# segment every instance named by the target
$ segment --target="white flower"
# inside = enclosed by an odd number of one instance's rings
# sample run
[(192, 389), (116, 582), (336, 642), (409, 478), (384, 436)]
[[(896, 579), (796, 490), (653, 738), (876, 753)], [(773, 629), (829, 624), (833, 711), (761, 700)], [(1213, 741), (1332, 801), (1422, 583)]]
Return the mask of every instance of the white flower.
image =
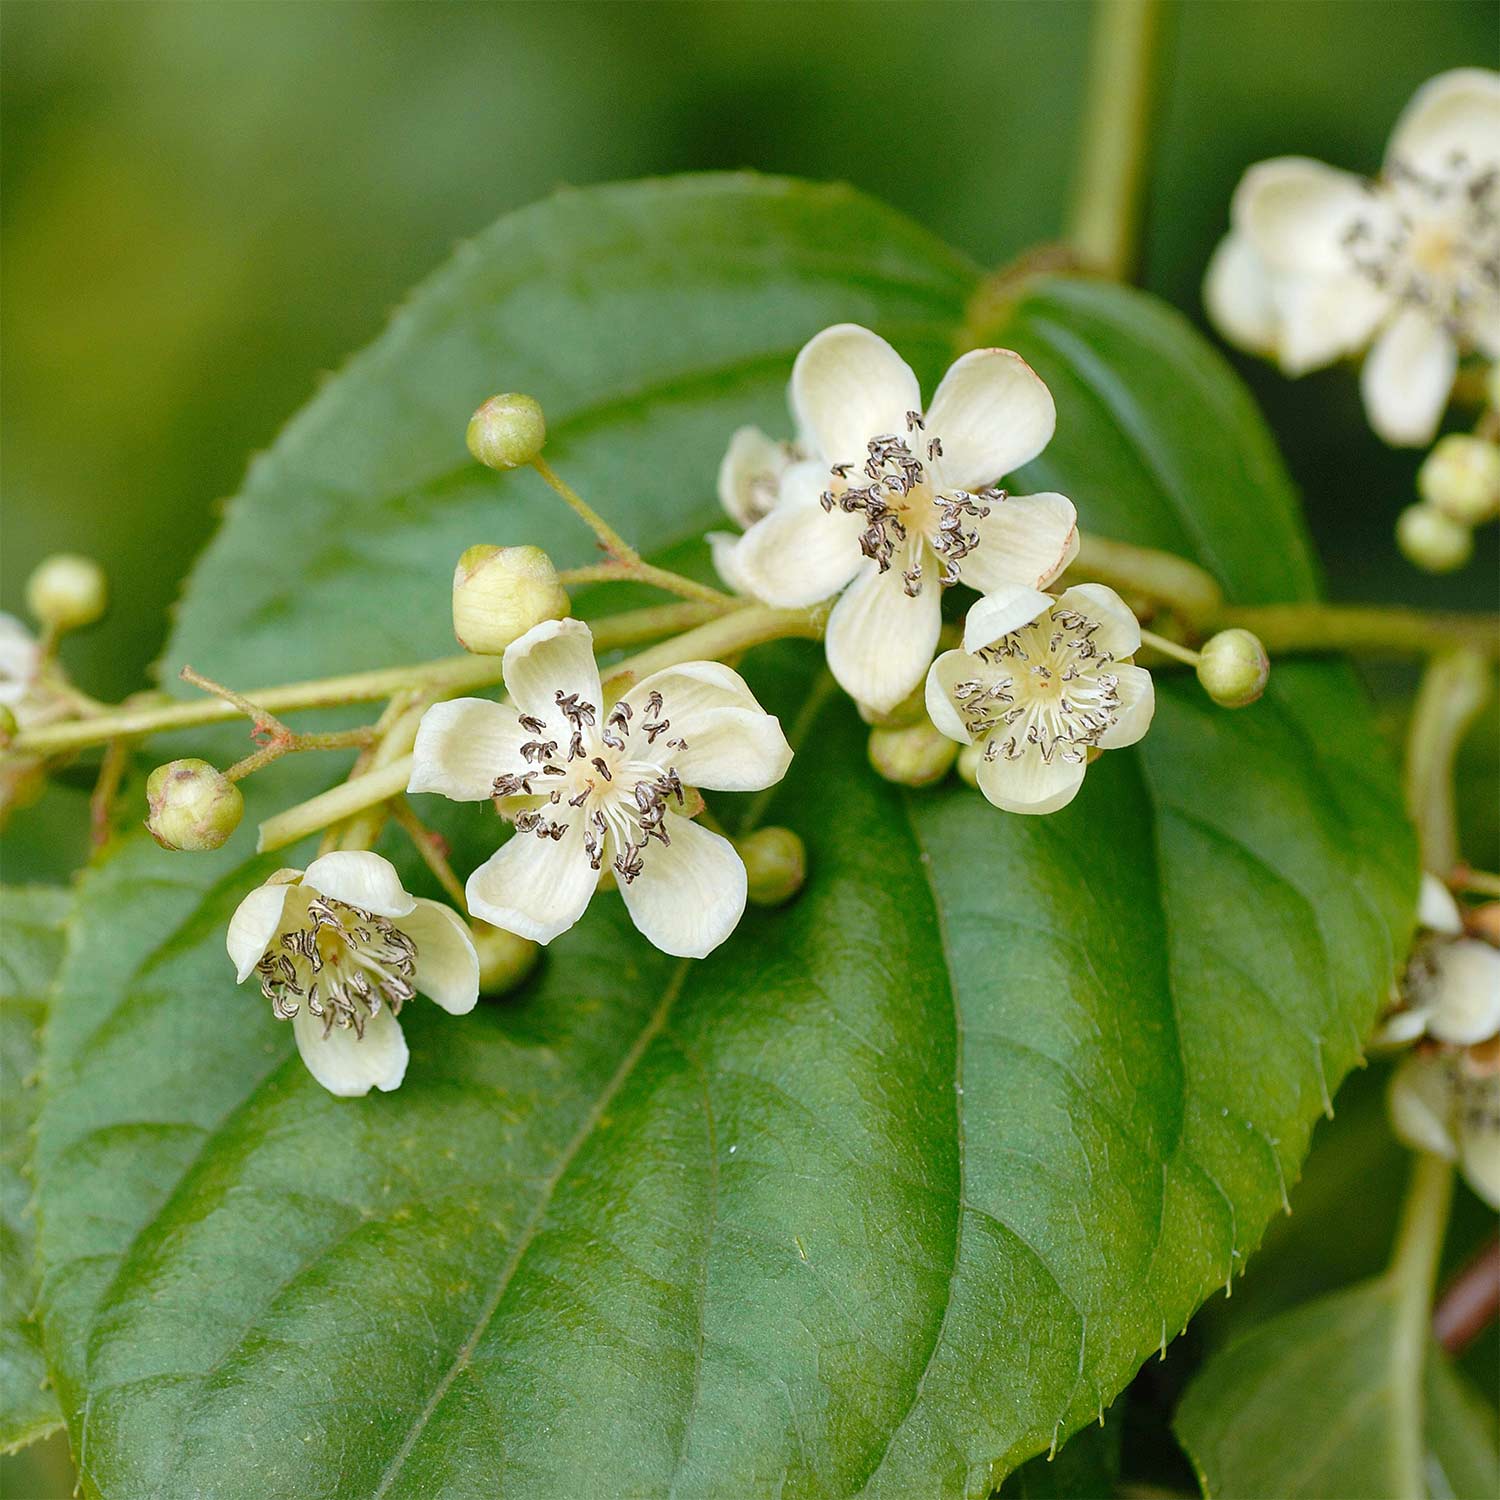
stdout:
[(404, 1002), (419, 990), (453, 1015), (471, 1011), (478, 997), (479, 967), (473, 942), (463, 921), (448, 906), (406, 893), (392, 864), (372, 852), (344, 851), (320, 856), (305, 871), (283, 870), (245, 897), (228, 925), (227, 948), (241, 983), (255, 972), (277, 1018), (291, 1020), (299, 1052), (314, 1078), (334, 1095), (350, 1097), (399, 1086), (409, 1055), (397, 1016)]
[(1128, 660), (1140, 646), (1139, 622), (1114, 591), (1098, 583), (1074, 586), (1055, 598), (1023, 586), (1001, 589), (979, 600), (968, 612), (962, 649), (945, 652), (933, 663), (926, 680), (926, 706), (936, 728), (957, 742), (982, 746), (976, 766), (978, 785), (990, 803), (1010, 812), (1049, 813), (1069, 804), (1080, 788), (1090, 756), (1097, 751), (1131, 745), (1145, 735), (1155, 708), (1151, 675)]
[[(779, 501), (785, 475), (808, 456), (800, 443), (776, 441), (755, 426), (744, 426), (734, 432), (718, 473), (718, 494), (725, 511), (743, 531), (771, 512)], [(738, 594), (752, 592), (737, 563), (737, 553), (742, 537), (737, 533), (714, 531), (706, 534), (715, 566), (724, 582)]]
[(1226, 337), (1255, 353), (1274, 354), (1290, 376), (1318, 368), (1374, 343), (1361, 375), (1365, 405), (1373, 428), (1391, 444), (1421, 446), (1431, 441), (1449, 398), (1460, 355), (1477, 350), (1489, 358), (1500, 357), (1500, 73), (1468, 67), (1440, 75), (1421, 87), (1396, 122), (1380, 179), (1371, 182), (1305, 158), (1285, 157), (1257, 164), (1243, 178), (1232, 205), (1232, 232), (1211, 260), (1204, 291), (1209, 313)]
[(803, 347), (793, 369), (790, 396), (794, 417), (815, 457), (785, 469), (776, 508), (749, 528), (734, 550), (733, 566), (749, 593), (782, 608), (808, 606), (843, 591), (829, 618), (826, 646), (829, 666), (841, 686), (868, 710), (888, 711), (919, 686), (938, 642), (942, 587), (959, 581), (985, 592), (1016, 583), (1039, 588), (1056, 578), (1077, 552), (1076, 512), (1061, 494), (1009, 496), (989, 485), (1040, 454), (1055, 429), (1055, 406), (1045, 385), (1017, 354), (990, 348), (965, 354), (948, 370), (924, 416), (917, 377), (889, 344), (867, 329), (847, 324), (824, 330)]
[(39, 674), (42, 656), (40, 645), (19, 619), (8, 613), (0, 612), (0, 704), (11, 709), (19, 723), (24, 722), (24, 714)]
[(703, 957), (724, 941), (739, 921), (746, 899), (745, 868), (731, 842), (691, 821), (690, 787), (744, 792), (771, 786), (783, 776), (792, 754), (777, 720), (763, 711), (738, 673), (714, 662), (691, 662), (649, 675), (606, 710), (588, 626), (572, 619), (541, 623), (506, 649), (502, 669), (510, 705), (472, 697), (441, 703), (425, 712), (417, 737), (409, 791), (435, 791), (461, 802), (503, 798), (516, 812), (517, 834), (468, 878), (466, 894), (471, 915), (544, 944), (575, 925), (609, 863), (635, 926), (655, 945), (674, 956)]
[(1432, 875), (1424, 873), (1419, 910), (1420, 931), (1400, 986), (1403, 1005), (1389, 1016), (1376, 1036), (1377, 1043), (1389, 1045), (1410, 1042), (1424, 1035), (1455, 1047), (1471, 1047), (1500, 1034), (1500, 951), (1482, 940), (1465, 936), (1460, 909), (1446, 887)]
[(1408, 1145), (1457, 1162), (1471, 1188), (1493, 1208), (1500, 1209), (1500, 1072), (1473, 1072), (1460, 1053), (1414, 1052), (1404, 1059), (1392, 1079), (1388, 1100), (1394, 1132)]

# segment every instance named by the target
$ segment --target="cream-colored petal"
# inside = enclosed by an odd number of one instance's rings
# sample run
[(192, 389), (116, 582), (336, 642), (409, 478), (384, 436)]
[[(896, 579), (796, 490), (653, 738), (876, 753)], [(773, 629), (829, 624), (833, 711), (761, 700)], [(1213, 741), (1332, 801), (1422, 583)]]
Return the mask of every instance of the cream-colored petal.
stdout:
[(965, 526), (978, 532), (979, 545), (958, 563), (962, 583), (988, 594), (1010, 584), (1042, 589), (1058, 577), (1077, 552), (1077, 514), (1071, 501), (1054, 491), (1028, 495), (1014, 495), (991, 505), (988, 517), (965, 520)]
[(786, 445), (774, 440), (757, 427), (744, 425), (733, 434), (718, 473), (718, 494), (724, 509), (743, 530), (768, 512), (776, 504), (781, 478), (791, 462)]
[(1459, 1161), (1465, 1179), (1480, 1198), (1493, 1209), (1500, 1210), (1500, 1076), (1490, 1076), (1465, 1080), (1463, 1106), (1459, 1128)]
[(444, 904), (424, 898), (417, 898), (414, 910), (396, 924), (411, 938), (416, 947), (414, 984), (417, 990), (451, 1014), (463, 1014), (473, 1009), (478, 997), (479, 983), (479, 962), (474, 943), (467, 926), (455, 911)]
[(743, 863), (730, 841), (673, 813), (665, 820), (671, 844), (650, 843), (643, 856), (641, 874), (628, 884), (622, 880), (618, 885), (631, 919), (646, 938), (662, 951), (679, 957), (702, 958), (719, 946), (734, 930), (745, 908), (747, 880)]
[(1457, 1154), (1455, 1123), (1457, 1100), (1456, 1078), (1450, 1058), (1440, 1055), (1411, 1054), (1402, 1061), (1391, 1080), (1388, 1096), (1388, 1107), (1394, 1132), (1407, 1146), (1453, 1160)]
[(1034, 459), (1045, 447), (1055, 431), (1056, 409), (1046, 384), (1019, 355), (1008, 349), (986, 348), (965, 353), (949, 368), (934, 397), (927, 415), (926, 438), (940, 440), (942, 447), (938, 466), (944, 489), (976, 489), (990, 484)]
[(1421, 879), (1418, 914), (1418, 925), (1432, 932), (1453, 936), (1463, 934), (1463, 924), (1460, 908), (1446, 885), (1434, 875), (1424, 872)]
[(584, 848), (584, 826), (579, 818), (559, 841), (518, 833), (469, 876), (466, 886), (466, 900), (471, 916), (544, 945), (573, 926), (582, 915), (598, 883), (600, 873), (591, 867)]
[(1375, 433), (1394, 446), (1424, 447), (1432, 441), (1449, 399), (1457, 369), (1457, 350), (1451, 335), (1417, 309), (1408, 309), (1399, 314), (1380, 336), (1363, 366), (1361, 386), (1366, 412)]
[(657, 740), (650, 758), (674, 768), (686, 786), (720, 791), (755, 791), (777, 784), (785, 775), (793, 754), (778, 719), (758, 709), (720, 708), (701, 715), (690, 732), (680, 733), (674, 721), (672, 737), (686, 741), (685, 748), (672, 749), (664, 737)]
[(941, 593), (935, 582), (936, 568), (929, 554), (924, 570), (927, 580), (914, 598), (905, 594), (902, 572), (910, 564), (899, 551), (892, 566), (882, 574), (870, 560), (834, 607), (828, 622), (825, 645), (829, 667), (838, 683), (858, 703), (877, 712), (889, 711), (922, 683), (936, 647), (941, 627)]
[(591, 631), (583, 621), (568, 619), (543, 621), (505, 649), (502, 673), (507, 690), (518, 711), (560, 724), (556, 694), (575, 695), (598, 710), (603, 702)]
[(18, 618), (7, 612), (0, 611), (0, 702), (13, 709), (30, 690), (37, 673), (41, 658), (39, 642)]
[(649, 675), (633, 685), (621, 700), (629, 707), (633, 734), (639, 735), (648, 702), (654, 693), (662, 697), (662, 710), (670, 719), (674, 730), (685, 733), (692, 727), (696, 717), (719, 708), (759, 709), (760, 705), (740, 673), (721, 663), (710, 661), (693, 661), (668, 667)]
[(1055, 754), (1050, 763), (1045, 761), (1038, 747), (1027, 745), (1020, 756), (1012, 760), (999, 753), (992, 759), (980, 758), (977, 774), (980, 790), (992, 804), (1006, 811), (1029, 814), (1046, 814), (1060, 809), (1073, 800), (1082, 784), (1086, 767), (1082, 762), (1072, 763)]
[(1118, 659), (1131, 657), (1141, 648), (1140, 626), (1136, 616), (1112, 588), (1099, 583), (1087, 583), (1069, 587), (1058, 598), (1059, 607), (1073, 610), (1097, 624), (1091, 639), (1097, 647)]
[(1247, 352), (1268, 356), (1276, 352), (1279, 329), (1279, 319), (1270, 272), (1246, 236), (1232, 231), (1222, 239), (1210, 259), (1204, 282), (1204, 304), (1210, 320), (1225, 339)]
[(751, 597), (756, 597), (748, 579), (739, 565), (738, 552), (743, 539), (742, 534), (720, 531), (712, 531), (705, 534), (714, 567), (723, 584), (735, 594)]
[(1232, 214), (1233, 227), (1248, 238), (1255, 252), (1273, 274), (1324, 275), (1349, 269), (1346, 237), (1355, 224), (1382, 213), (1377, 196), (1363, 179), (1308, 158), (1284, 157), (1260, 163), (1246, 171), (1233, 197)]
[(433, 705), (424, 713), (416, 735), (408, 792), (435, 792), (457, 801), (478, 801), (490, 798), (496, 776), (521, 766), (520, 746), (535, 737), (520, 726), (516, 709), (490, 700), (472, 697), (455, 699)]
[(1482, 68), (1459, 68), (1439, 75), (1422, 84), (1401, 114), (1390, 139), (1386, 159), (1387, 172), (1407, 167), (1427, 175), (1445, 175), (1454, 156), (1460, 152), (1471, 170), (1500, 164), (1500, 73)]
[(404, 890), (394, 866), (383, 857), (370, 851), (336, 851), (314, 860), (303, 874), (303, 885), (330, 898), (383, 917), (394, 918), (404, 917), (415, 908), (415, 899)]
[(920, 387), (912, 370), (889, 343), (869, 330), (854, 324), (840, 324), (820, 332), (799, 352), (791, 378), (791, 402), (799, 429), (807, 433), (818, 455), (830, 465), (844, 463), (863, 464), (868, 457), (868, 442), (881, 435), (907, 436), (907, 412), (921, 413)]
[(1470, 1046), (1500, 1034), (1500, 951), (1479, 940), (1460, 938), (1428, 944), (1425, 956), (1433, 971), (1424, 989), (1429, 1009), (1426, 1032), (1438, 1040), (1460, 1046)]
[(226, 947), (230, 958), (235, 965), (237, 982), (243, 982), (254, 969), (280, 931), (288, 893), (294, 888), (289, 884), (263, 884), (248, 893), (238, 906), (230, 920), (226, 935)]
[(961, 744), (974, 742), (963, 717), (958, 710), (953, 692), (953, 684), (988, 675), (987, 665), (967, 651), (951, 650), (940, 654), (929, 669), (925, 685), (925, 702), (928, 715), (936, 729), (945, 736)]
[(304, 1003), (291, 1021), (298, 1049), (310, 1073), (328, 1092), (341, 1097), (361, 1097), (374, 1087), (387, 1092), (400, 1086), (410, 1057), (400, 1023), (387, 1006), (365, 1021), (362, 1038), (351, 1028), (335, 1027), (324, 1037), (324, 1019), (311, 1013)]
[(1118, 693), (1121, 704), (1116, 721), (1098, 740), (1101, 749), (1121, 748), (1138, 742), (1148, 732), (1154, 713), (1154, 686), (1150, 672), (1129, 663), (1117, 663), (1108, 668), (1118, 679)]
[(974, 652), (994, 644), (1004, 636), (1030, 623), (1051, 606), (1053, 601), (1050, 596), (1026, 585), (1007, 584), (987, 593), (971, 606), (965, 618), (963, 641), (965, 651)]
[(1274, 288), (1278, 304), (1279, 333), (1277, 351), (1282, 372), (1295, 378), (1355, 353), (1366, 346), (1392, 308), (1391, 295), (1352, 270), (1314, 277), (1282, 278)]
[(863, 560), (858, 538), (867, 523), (863, 513), (848, 513), (837, 507), (824, 511), (818, 497), (831, 476), (821, 469), (811, 481), (800, 471), (788, 484), (786, 497), (777, 508), (746, 531), (733, 560), (749, 594), (782, 608), (802, 608), (821, 601), (842, 590), (854, 576)]

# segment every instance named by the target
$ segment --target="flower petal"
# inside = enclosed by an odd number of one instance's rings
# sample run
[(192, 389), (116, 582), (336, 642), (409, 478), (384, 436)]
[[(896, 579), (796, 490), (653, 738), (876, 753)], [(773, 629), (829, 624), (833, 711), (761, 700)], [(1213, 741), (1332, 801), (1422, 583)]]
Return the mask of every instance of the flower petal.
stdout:
[(556, 693), (576, 694), (580, 700), (600, 708), (603, 700), (591, 631), (584, 622), (570, 618), (542, 622), (508, 646), (503, 656), (503, 676), (508, 693), (520, 712), (558, 722)]
[(702, 958), (719, 946), (733, 931), (743, 912), (746, 900), (747, 878), (743, 863), (730, 841), (680, 816), (669, 813), (666, 824), (671, 844), (651, 843), (644, 855), (641, 874), (619, 887), (631, 919), (646, 938), (662, 951), (679, 957)]
[(1256, 164), (1246, 172), (1234, 194), (1231, 219), (1236, 230), (1247, 236), (1255, 252), (1270, 271), (1314, 276), (1348, 270), (1350, 263), (1345, 237), (1356, 222), (1384, 214), (1384, 208), (1365, 179), (1307, 158), (1283, 157)]
[(977, 773), (980, 790), (993, 805), (1007, 811), (1030, 814), (1044, 814), (1058, 810), (1073, 800), (1082, 784), (1086, 767), (1083, 762), (1069, 762), (1056, 755), (1049, 764), (1036, 747), (1026, 746), (1021, 755), (1012, 760), (1000, 754), (990, 760), (980, 756)]
[(1417, 309), (1401, 312), (1380, 336), (1362, 368), (1361, 387), (1367, 414), (1375, 432), (1393, 446), (1425, 446), (1432, 441), (1450, 396), (1457, 368), (1457, 350), (1451, 335)]
[(451, 1014), (463, 1014), (473, 1009), (478, 997), (479, 981), (479, 961), (473, 940), (465, 923), (449, 906), (424, 898), (416, 898), (415, 909), (397, 923), (416, 945), (414, 984), (415, 988)]
[(807, 463), (788, 475), (780, 505), (746, 532), (734, 556), (734, 564), (751, 595), (781, 608), (800, 608), (819, 602), (846, 587), (863, 561), (858, 538), (867, 523), (863, 513), (848, 513), (836, 507), (825, 513), (819, 498), (830, 479), (827, 470)]
[(792, 372), (790, 394), (795, 419), (827, 464), (866, 462), (870, 440), (878, 436), (907, 434), (906, 413), (921, 411), (920, 389), (914, 373), (890, 344), (871, 331), (854, 324), (840, 324), (820, 332), (800, 351)]
[(944, 489), (984, 487), (1029, 462), (1043, 450), (1055, 432), (1056, 408), (1049, 389), (1023, 358), (1008, 349), (988, 348), (965, 353), (949, 368), (936, 392), (927, 415), (927, 437), (941, 440), (942, 450), (938, 465)]
[(1453, 1126), (1456, 1109), (1456, 1081), (1450, 1059), (1441, 1055), (1412, 1054), (1404, 1059), (1393, 1076), (1387, 1096), (1393, 1131), (1408, 1146), (1452, 1160), (1458, 1155)]
[(755, 426), (743, 426), (733, 434), (718, 473), (718, 494), (725, 510), (743, 530), (770, 511), (777, 502), (781, 478), (791, 462), (788, 449)]
[(302, 884), (330, 898), (383, 917), (403, 918), (415, 908), (415, 899), (404, 890), (394, 866), (383, 857), (370, 851), (336, 851), (314, 860), (304, 872)]
[(374, 1087), (387, 1092), (401, 1085), (410, 1056), (399, 1021), (387, 1006), (365, 1022), (363, 1038), (351, 1028), (333, 1027), (327, 1036), (323, 1036), (324, 1019), (312, 1014), (304, 1003), (291, 1021), (298, 1049), (310, 1073), (328, 1092), (341, 1097), (361, 1097)]
[(1121, 706), (1115, 723), (1101, 735), (1098, 743), (1101, 749), (1121, 748), (1138, 742), (1148, 732), (1154, 713), (1154, 684), (1150, 672), (1133, 664), (1119, 663), (1110, 669), (1118, 678), (1118, 690)]
[(1271, 275), (1247, 236), (1233, 231), (1222, 239), (1210, 259), (1204, 282), (1204, 305), (1212, 323), (1229, 342), (1248, 352), (1269, 356), (1276, 353), (1279, 323)]
[(961, 744), (973, 743), (973, 739), (959, 710), (952, 690), (953, 684), (974, 678), (987, 669), (981, 660), (965, 650), (951, 650), (940, 654), (929, 669), (925, 686), (925, 702), (928, 715), (936, 729), (945, 736)]
[(294, 887), (290, 884), (262, 884), (249, 892), (236, 909), (228, 924), (226, 946), (229, 956), (236, 966), (236, 980), (241, 983), (249, 976), (279, 932), (288, 894)]
[(1500, 951), (1475, 938), (1448, 941), (1437, 940), (1427, 945), (1427, 960), (1432, 965), (1429, 993), (1427, 1032), (1437, 1040), (1467, 1047), (1500, 1033)]
[(1454, 936), (1460, 935), (1463, 931), (1461, 911), (1456, 901), (1446, 886), (1432, 874), (1424, 872), (1421, 880), (1418, 915), (1419, 925), (1433, 932)]
[(520, 726), (516, 709), (485, 699), (468, 697), (435, 704), (424, 712), (417, 732), (413, 754), (413, 767), (407, 790), (411, 792), (435, 792), (457, 801), (486, 801), (491, 795), (496, 776), (521, 764), (520, 746), (534, 737)]
[(1069, 587), (1058, 597), (1059, 607), (1073, 610), (1098, 624), (1091, 638), (1095, 645), (1119, 659), (1131, 657), (1141, 648), (1140, 626), (1136, 617), (1115, 590), (1103, 584), (1087, 583)]
[(1322, 276), (1282, 279), (1275, 288), (1279, 319), (1278, 360), (1283, 373), (1295, 378), (1363, 349), (1392, 308), (1391, 294), (1357, 273), (1346, 272)]
[(828, 665), (839, 685), (861, 705), (881, 713), (894, 707), (923, 681), (937, 644), (941, 626), (941, 601), (930, 556), (927, 560), (928, 580), (915, 597), (908, 596), (903, 586), (901, 553), (883, 574), (871, 560), (833, 608), (825, 634)]
[(1072, 502), (1059, 493), (1045, 492), (1031, 495), (1014, 495), (990, 506), (989, 516), (964, 522), (978, 533), (979, 545), (958, 563), (962, 582), (987, 594), (1007, 585), (1042, 588), (1059, 576), (1077, 552), (1077, 514)]
[(1468, 1184), (1481, 1199), (1493, 1209), (1500, 1210), (1500, 1077), (1492, 1075), (1464, 1080), (1464, 1103), (1459, 1126), (1459, 1152), (1461, 1169)]
[(579, 920), (598, 884), (599, 872), (591, 867), (584, 849), (584, 820), (576, 820), (560, 840), (541, 839), (529, 834), (516, 834), (468, 878), (465, 897), (471, 915), (503, 929), (545, 945)]
[(1435, 76), (1418, 89), (1399, 117), (1389, 142), (1386, 160), (1387, 171), (1403, 166), (1430, 175), (1445, 174), (1454, 155), (1461, 152), (1472, 169), (1500, 164), (1500, 73), (1480, 68), (1460, 68)]
[(963, 641), (965, 651), (974, 652), (994, 644), (1004, 636), (1031, 622), (1054, 603), (1050, 596), (1024, 585), (1006, 584), (988, 593), (971, 606), (965, 618)]
[(674, 730), (686, 732), (698, 716), (719, 708), (761, 708), (745, 680), (730, 667), (714, 661), (694, 661), (668, 667), (651, 674), (632, 686), (621, 700), (631, 708), (633, 724), (637, 731), (652, 693), (659, 693), (663, 701), (663, 712), (669, 715)]
[(738, 563), (738, 552), (743, 539), (742, 534), (722, 531), (707, 532), (705, 538), (709, 546), (714, 567), (724, 585), (736, 594), (753, 596), (754, 592)]

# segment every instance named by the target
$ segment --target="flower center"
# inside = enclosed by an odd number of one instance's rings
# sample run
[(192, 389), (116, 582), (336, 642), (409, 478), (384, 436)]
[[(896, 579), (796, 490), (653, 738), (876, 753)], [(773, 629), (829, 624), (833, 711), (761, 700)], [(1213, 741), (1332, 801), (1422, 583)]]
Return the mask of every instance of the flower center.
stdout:
[(514, 817), (518, 833), (559, 841), (581, 818), (583, 825), (583, 854), (596, 871), (608, 856), (617, 875), (628, 884), (641, 873), (648, 844), (671, 845), (665, 817), (672, 799), (681, 807), (687, 798), (676, 769), (653, 757), (658, 739), (670, 750), (686, 750), (687, 741), (673, 732), (662, 694), (650, 693), (639, 721), (628, 702), (618, 702), (600, 725), (597, 706), (558, 690), (554, 719), (522, 714), (520, 724), (535, 737), (520, 747), (524, 765), (495, 779), (493, 790), (495, 797), (545, 797), (545, 804), (525, 809)]
[(1463, 153), (1454, 153), (1442, 171), (1430, 175), (1399, 161), (1391, 166), (1385, 201), (1394, 206), (1394, 215), (1358, 219), (1345, 234), (1344, 246), (1356, 271), (1403, 304), (1420, 308), (1465, 342), (1474, 339), (1482, 318), (1494, 316), (1495, 298), (1500, 294), (1500, 169), (1474, 167)]
[(305, 1002), (310, 1013), (323, 1018), (325, 1037), (334, 1027), (351, 1028), (362, 1038), (367, 1019), (377, 1014), (384, 1003), (395, 1015), (414, 993), (416, 943), (388, 919), (316, 893), (310, 898), (304, 925), (281, 934), (278, 942), (257, 964), (262, 989), (278, 1019), (291, 1019)]
[(1115, 658), (1093, 642), (1098, 623), (1071, 609), (1054, 605), (1046, 615), (974, 653), (990, 670), (953, 685), (951, 695), (971, 734), (985, 741), (984, 759), (1016, 759), (1034, 746), (1049, 765), (1056, 755), (1070, 763), (1079, 763), (1119, 717), (1118, 675), (1108, 670)]
[[(939, 567), (939, 585), (944, 588), (959, 581), (961, 560), (980, 545), (980, 533), (967, 522), (987, 516), (991, 505), (1003, 502), (1006, 492), (992, 487), (973, 494), (963, 490), (943, 491), (934, 482), (928, 466), (941, 457), (943, 444), (937, 436), (917, 440), (915, 434), (925, 428), (920, 412), (906, 413), (907, 438), (890, 433), (870, 440), (861, 483), (851, 483), (852, 464), (834, 466), (831, 485), (819, 498), (826, 513), (836, 507), (848, 514), (862, 514), (868, 523), (858, 540), (862, 555), (875, 561), (880, 572), (887, 572), (902, 549), (904, 591), (913, 598), (921, 592), (928, 552), (934, 553)], [(913, 450), (913, 442), (927, 454), (925, 463)]]

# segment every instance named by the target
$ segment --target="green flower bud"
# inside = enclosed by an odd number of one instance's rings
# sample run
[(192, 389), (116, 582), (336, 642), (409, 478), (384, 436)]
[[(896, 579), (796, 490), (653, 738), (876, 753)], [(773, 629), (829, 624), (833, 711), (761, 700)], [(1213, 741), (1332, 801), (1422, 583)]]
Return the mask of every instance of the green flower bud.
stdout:
[(536, 942), (475, 919), (470, 925), (480, 965), (480, 990), (482, 994), (492, 996), (502, 995), (518, 987), (530, 974), (539, 960), (541, 948)]
[(466, 438), (468, 449), (477, 461), (496, 470), (505, 470), (531, 464), (540, 454), (547, 438), (543, 408), (531, 397), (523, 394), (507, 393), (492, 397), (479, 407), (468, 424)]
[(960, 747), (956, 763), (956, 768), (959, 776), (968, 786), (978, 788), (978, 771), (983, 753), (983, 744), (975, 743)]
[(1232, 708), (1247, 706), (1261, 697), (1268, 680), (1270, 665), (1264, 645), (1252, 632), (1232, 627), (1216, 634), (1203, 646), (1196, 670), (1198, 680), (1212, 700), (1221, 706)]
[(878, 728), (891, 728), (909, 726), (925, 719), (926, 715), (925, 696), (925, 682), (918, 685), (906, 698), (889, 710), (883, 712), (871, 709), (863, 705), (857, 705), (859, 714), (866, 724)]
[(757, 830), (738, 842), (736, 847), (746, 867), (749, 901), (757, 906), (770, 907), (785, 903), (801, 889), (806, 877), (806, 856), (803, 842), (797, 834), (785, 827), (772, 826)]
[(1438, 442), (1423, 462), (1417, 476), (1417, 488), (1422, 500), (1452, 520), (1471, 527), (1482, 524), (1500, 515), (1500, 445), (1470, 435), (1450, 434)]
[(27, 605), (33, 616), (45, 626), (60, 632), (78, 629), (94, 623), (104, 614), (108, 601), (107, 575), (96, 561), (78, 554), (60, 553), (46, 558), (30, 575), (25, 590)]
[(497, 655), (528, 630), (545, 620), (564, 618), (572, 612), (570, 600), (547, 553), (534, 546), (502, 547), (476, 544), (461, 555), (454, 573), (452, 602), (455, 637), (465, 649), (476, 654)]
[(1446, 573), (1462, 568), (1472, 555), (1473, 543), (1471, 529), (1431, 505), (1419, 504), (1404, 509), (1397, 521), (1396, 538), (1401, 551), (1417, 567), (1432, 573)]
[(916, 787), (934, 784), (946, 776), (958, 755), (959, 745), (940, 733), (930, 722), (924, 721), (913, 725), (897, 728), (876, 728), (871, 732), (868, 749), (870, 763), (881, 777), (896, 783)]
[(155, 768), (147, 782), (148, 817), (145, 825), (158, 844), (169, 850), (199, 852), (217, 849), (231, 836), (243, 816), (243, 799), (239, 788), (215, 767), (199, 759), (180, 759)]

